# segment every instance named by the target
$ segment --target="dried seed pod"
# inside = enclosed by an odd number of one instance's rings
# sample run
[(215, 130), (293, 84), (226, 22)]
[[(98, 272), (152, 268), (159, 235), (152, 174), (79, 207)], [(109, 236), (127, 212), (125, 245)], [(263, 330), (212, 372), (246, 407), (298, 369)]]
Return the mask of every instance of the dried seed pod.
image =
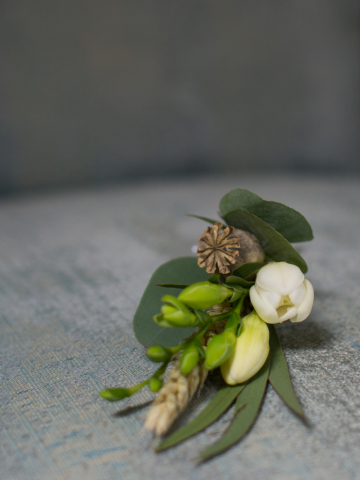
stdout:
[(232, 271), (241, 266), (242, 264), (252, 262), (263, 262), (265, 258), (265, 253), (260, 244), (256, 236), (246, 231), (238, 229), (234, 229), (234, 232), (231, 238), (239, 238), (241, 247), (237, 250), (239, 254), (236, 258), (236, 262), (230, 266), (231, 270)]
[(234, 227), (228, 226), (222, 231), (223, 226), (220, 222), (216, 222), (213, 227), (208, 227), (199, 239), (200, 245), (197, 250), (198, 264), (201, 268), (206, 267), (207, 273), (215, 273), (217, 269), (220, 273), (225, 274), (230, 273), (232, 264), (234, 265), (239, 254), (237, 250), (241, 247), (239, 238), (234, 235)]

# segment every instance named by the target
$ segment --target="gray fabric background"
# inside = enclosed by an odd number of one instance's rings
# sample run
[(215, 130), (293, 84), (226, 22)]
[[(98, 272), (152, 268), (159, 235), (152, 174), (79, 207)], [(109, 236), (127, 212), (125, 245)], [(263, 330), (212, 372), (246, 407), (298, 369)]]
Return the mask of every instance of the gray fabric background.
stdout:
[[(196, 181), (143, 184), (132, 187), (87, 190), (42, 196), (37, 195), (0, 200), (0, 293), (1, 309), (0, 452), (1, 478), (5, 480), (42, 479), (51, 480), (95, 479), (208, 479), (349, 480), (359, 478), (360, 419), (359, 414), (360, 305), (359, 294), (360, 185), (358, 179), (324, 179), (289, 176), (257, 177), (233, 176), (221, 179), (203, 178)], [(145, 390), (122, 403), (108, 404), (96, 396), (104, 386), (129, 385), (145, 378), (154, 368), (132, 333), (132, 317), (150, 275), (158, 265), (171, 258), (188, 254), (206, 224), (184, 215), (190, 212), (214, 217), (221, 196), (234, 187), (246, 187), (267, 199), (283, 202), (299, 210), (308, 218), (314, 229), (315, 241), (298, 247), (310, 266), (308, 276), (316, 291), (314, 308), (308, 320), (298, 325), (282, 325), (278, 327), (296, 392), (305, 409), (308, 420), (307, 426), (294, 416), (270, 388), (255, 426), (241, 444), (203, 466), (196, 466), (194, 459), (199, 451), (216, 440), (229, 423), (232, 412), (200, 435), (168, 452), (156, 456), (152, 449), (152, 439), (142, 428), (149, 404), (154, 395)], [(219, 386), (219, 379), (215, 374), (176, 425), (181, 425), (204, 407)]]
[(270, 2), (266, 0), (174, 0), (170, 2), (162, 0), (62, 0), (2, 0), (0, 7), (0, 191), (85, 183), (181, 173), (243, 170), (250, 168), (359, 171), (360, 123), (359, 107), (360, 53), (359, 2), (355, 0), (280, 0)]

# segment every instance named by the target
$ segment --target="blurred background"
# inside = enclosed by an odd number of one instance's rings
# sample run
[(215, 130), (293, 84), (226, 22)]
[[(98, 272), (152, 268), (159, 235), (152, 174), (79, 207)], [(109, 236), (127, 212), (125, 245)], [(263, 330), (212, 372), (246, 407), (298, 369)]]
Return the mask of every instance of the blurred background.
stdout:
[(0, 189), (2, 193), (109, 182), (122, 182), (155, 177), (267, 170), (354, 174), (360, 173), (359, 147), (360, 115), (359, 89), (360, 71), (360, 3), (354, 0), (251, 0), (236, 1), (194, 0), (115, 0), (66, 0), (59, 2), (48, 0), (2, 0), (0, 5)]

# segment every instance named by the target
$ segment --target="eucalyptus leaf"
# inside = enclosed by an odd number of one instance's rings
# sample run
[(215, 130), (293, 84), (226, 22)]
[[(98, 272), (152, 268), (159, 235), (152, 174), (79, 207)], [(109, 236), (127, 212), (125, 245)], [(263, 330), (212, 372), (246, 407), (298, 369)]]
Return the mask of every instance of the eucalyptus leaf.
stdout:
[[(135, 335), (139, 342), (149, 347), (155, 344), (161, 344), (169, 346), (173, 346), (178, 345), (181, 340), (188, 337), (194, 332), (194, 328), (169, 328), (161, 327), (153, 322), (152, 317), (160, 313), (160, 309), (162, 305), (161, 299), (164, 295), (164, 289), (156, 285), (159, 283), (184, 284), (190, 284), (207, 280), (208, 274), (198, 266), (196, 257), (182, 257), (170, 261), (162, 265), (154, 272), (144, 292), (134, 317), (133, 326)], [(176, 296), (180, 293), (177, 288), (172, 289), (170, 287), (168, 294)]]
[(238, 209), (248, 209), (262, 203), (264, 200), (260, 197), (254, 193), (246, 189), (237, 188), (232, 190), (223, 196), (220, 201), (219, 208), (222, 216), (231, 211)]
[(200, 455), (202, 460), (207, 460), (225, 451), (241, 440), (243, 436), (247, 433), (253, 424), (257, 416), (260, 409), (265, 392), (266, 386), (268, 380), (270, 365), (270, 354), (264, 365), (256, 375), (249, 380), (237, 398), (234, 418), (231, 424), (219, 441), (206, 449)]
[(286, 360), (284, 356), (280, 342), (274, 325), (269, 324), (270, 338), (270, 347), (272, 358), (272, 363), (269, 378), (269, 380), (273, 387), (282, 399), (286, 405), (302, 418), (304, 417), (304, 411), (296, 397), (292, 385)]
[(313, 239), (313, 233), (311, 227), (303, 215), (291, 208), (283, 204), (276, 202), (263, 200), (261, 197), (245, 189), (236, 189), (231, 191), (222, 198), (220, 202), (220, 212), (224, 218), (228, 213), (239, 209), (247, 211), (266, 222), (290, 242), (298, 242), (309, 241)]
[(224, 215), (224, 219), (229, 225), (233, 225), (234, 227), (246, 230), (254, 234), (258, 239), (268, 258), (274, 261), (284, 261), (298, 266), (304, 274), (307, 272), (307, 267), (306, 263), (299, 253), (295, 249), (284, 237), (268, 224), (248, 211), (239, 209), (230, 212)]
[(172, 288), (183, 289), (189, 286), (189, 284), (175, 284), (167, 283), (163, 283), (161, 284), (156, 284), (156, 286), (158, 286), (166, 288)]
[(189, 423), (172, 434), (163, 440), (157, 448), (156, 451), (162, 451), (174, 446), (175, 445), (200, 432), (216, 421), (231, 405), (244, 387), (244, 385), (239, 385), (232, 387), (226, 386), (216, 393), (214, 397), (197, 417)]
[(265, 265), (261, 262), (250, 262), (242, 265), (236, 269), (232, 272), (232, 275), (239, 277), (243, 279), (246, 279), (255, 273), (261, 268)]

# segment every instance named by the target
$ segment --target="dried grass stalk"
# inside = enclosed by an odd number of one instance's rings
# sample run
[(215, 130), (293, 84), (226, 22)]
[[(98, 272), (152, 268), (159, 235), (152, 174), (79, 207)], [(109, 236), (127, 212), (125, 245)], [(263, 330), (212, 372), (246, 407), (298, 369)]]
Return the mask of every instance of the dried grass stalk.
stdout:
[(205, 370), (205, 368), (198, 365), (194, 368), (190, 374), (186, 376), (181, 374), (178, 361), (176, 361), (171, 369), (168, 380), (164, 384), (155, 400), (151, 409), (148, 414), (144, 427), (149, 430), (153, 430), (156, 436), (160, 436), (166, 433), (178, 415), (185, 409), (201, 382), (205, 382), (204, 373), (200, 370)]
[[(179, 414), (183, 412), (197, 390), (200, 391), (206, 380), (208, 373), (201, 361), (189, 375), (182, 375), (179, 366), (179, 360), (176, 359), (169, 374), (169, 377), (160, 390), (147, 416), (144, 428), (153, 431), (156, 436), (162, 436), (167, 432)], [(224, 329), (225, 321), (221, 321), (211, 326), (201, 340), (204, 348), (215, 334), (221, 333)], [(231, 310), (231, 305), (226, 301), (219, 305), (215, 305), (209, 312), (208, 310), (209, 315), (217, 315), (225, 312)]]

